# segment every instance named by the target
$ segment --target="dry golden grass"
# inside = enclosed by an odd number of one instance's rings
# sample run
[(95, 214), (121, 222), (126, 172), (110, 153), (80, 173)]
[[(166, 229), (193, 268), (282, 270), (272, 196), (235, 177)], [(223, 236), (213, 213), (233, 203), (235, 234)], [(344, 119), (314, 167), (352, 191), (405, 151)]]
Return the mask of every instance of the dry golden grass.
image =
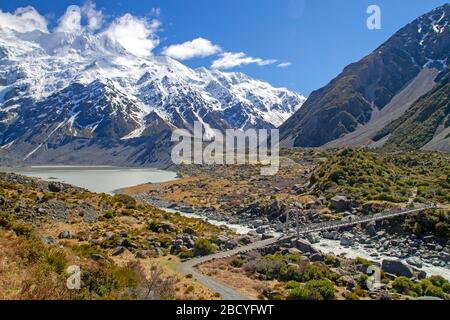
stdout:
[(255, 166), (185, 166), (178, 168), (183, 178), (163, 183), (141, 185), (125, 189), (124, 192), (129, 195), (137, 193), (148, 193), (151, 198), (190, 205), (199, 208), (211, 208), (228, 214), (261, 200), (271, 200), (274, 196), (281, 201), (288, 203), (300, 202), (304, 204), (314, 201), (313, 197), (298, 195), (291, 191), (293, 185), (306, 183), (305, 174), (313, 168), (312, 164), (301, 164), (289, 159), (282, 158), (282, 164), (278, 173), (273, 176), (261, 176), (259, 168)]

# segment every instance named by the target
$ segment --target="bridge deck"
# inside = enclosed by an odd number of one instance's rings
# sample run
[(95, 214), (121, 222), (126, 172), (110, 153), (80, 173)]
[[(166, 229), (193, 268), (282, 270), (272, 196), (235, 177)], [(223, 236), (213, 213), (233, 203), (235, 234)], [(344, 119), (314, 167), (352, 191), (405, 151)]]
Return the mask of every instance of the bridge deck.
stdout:
[(396, 217), (410, 214), (422, 211), (429, 209), (435, 209), (440, 208), (436, 205), (424, 205), (422, 207), (396, 211), (392, 211), (363, 216), (351, 220), (345, 221), (340, 220), (320, 223), (300, 228), (299, 230), (299, 234), (302, 235), (314, 232), (325, 231), (348, 227), (360, 224), (368, 223), (374, 221), (378, 221), (392, 218)]

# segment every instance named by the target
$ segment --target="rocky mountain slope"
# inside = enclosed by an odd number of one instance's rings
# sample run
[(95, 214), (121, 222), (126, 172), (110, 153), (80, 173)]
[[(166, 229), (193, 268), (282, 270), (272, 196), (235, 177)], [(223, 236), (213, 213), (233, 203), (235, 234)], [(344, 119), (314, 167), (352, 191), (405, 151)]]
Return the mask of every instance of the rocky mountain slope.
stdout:
[(0, 148), (14, 160), (30, 163), (123, 164), (144, 164), (161, 160), (161, 150), (168, 154), (167, 145), (171, 130), (178, 128), (192, 129), (195, 120), (204, 123), (206, 134), (211, 134), (211, 127), (223, 130), (227, 128), (273, 128), (279, 126), (301, 106), (305, 97), (287, 90), (274, 88), (267, 83), (253, 79), (242, 73), (228, 73), (202, 68), (193, 70), (168, 57), (138, 57), (127, 51), (118, 43), (109, 38), (107, 34), (56, 32), (48, 33), (38, 30), (23, 33), (2, 27), (0, 36)]
[[(329, 147), (368, 146), (382, 146), (386, 140), (374, 144), (380, 136), (379, 132), (410, 109), (416, 106), (420, 97), (443, 85), (443, 104), (448, 106), (448, 79), (445, 75), (448, 69), (450, 47), (449, 26), (450, 5), (446, 4), (418, 18), (400, 30), (372, 53), (361, 60), (346, 67), (343, 72), (326, 86), (312, 93), (301, 109), (280, 127), (284, 146), (315, 147), (325, 145)], [(448, 109), (443, 106), (443, 116), (439, 118), (440, 124), (433, 123), (425, 139), (418, 139), (422, 142), (414, 147), (421, 148), (430, 141), (434, 135), (445, 129), (448, 122), (443, 118), (448, 118)], [(441, 141), (439, 149), (446, 144)], [(409, 114), (415, 113), (409, 110)]]

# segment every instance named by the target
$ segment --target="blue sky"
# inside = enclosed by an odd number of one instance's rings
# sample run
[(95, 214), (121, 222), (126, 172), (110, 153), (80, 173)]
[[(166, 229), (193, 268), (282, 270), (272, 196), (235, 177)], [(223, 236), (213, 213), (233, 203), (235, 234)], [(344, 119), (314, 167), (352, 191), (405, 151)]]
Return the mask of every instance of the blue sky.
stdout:
[[(392, 35), (397, 30), (417, 17), (446, 2), (438, 0), (249, 0), (96, 0), (95, 4), (97, 9), (102, 11), (107, 23), (126, 13), (149, 19), (157, 19), (161, 24), (156, 34), (159, 39), (159, 45), (153, 50), (153, 54), (160, 54), (167, 46), (183, 43), (200, 37), (209, 41), (222, 51), (210, 56), (193, 58), (182, 62), (192, 67), (204, 66), (209, 67), (225, 52), (237, 53), (243, 52), (248, 63), (228, 70), (244, 72), (254, 77), (267, 81), (276, 86), (283, 86), (306, 95), (326, 84), (348, 64), (358, 60), (369, 53)], [(59, 17), (63, 15), (69, 5), (82, 5), (86, 1), (68, 0), (49, 1), (43, 0), (0, 0), (0, 8), (3, 12), (30, 5), (35, 8), (50, 21), (50, 28), (56, 26)], [(380, 5), (382, 12), (382, 30), (367, 30), (366, 25), (366, 8), (372, 4)], [(290, 62), (290, 66), (280, 68), (279, 64)]]

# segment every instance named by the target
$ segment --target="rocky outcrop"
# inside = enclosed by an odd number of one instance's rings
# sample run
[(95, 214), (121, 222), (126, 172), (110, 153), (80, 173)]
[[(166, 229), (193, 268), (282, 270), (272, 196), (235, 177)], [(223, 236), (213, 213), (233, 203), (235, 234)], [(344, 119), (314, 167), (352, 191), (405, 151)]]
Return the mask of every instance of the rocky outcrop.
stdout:
[(381, 267), (382, 271), (396, 276), (402, 276), (410, 278), (414, 277), (414, 275), (413, 270), (401, 261), (400, 260), (396, 260), (384, 259), (382, 262)]
[(336, 210), (337, 211), (343, 211), (348, 210), (351, 206), (351, 201), (344, 196), (336, 196), (330, 199), (332, 209)]

